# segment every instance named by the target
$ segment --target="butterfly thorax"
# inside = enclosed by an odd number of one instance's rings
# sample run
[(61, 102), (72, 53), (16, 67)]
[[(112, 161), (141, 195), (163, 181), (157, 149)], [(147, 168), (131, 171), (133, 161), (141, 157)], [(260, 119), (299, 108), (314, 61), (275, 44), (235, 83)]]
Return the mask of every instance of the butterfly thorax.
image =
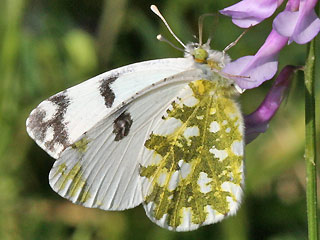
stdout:
[(209, 43), (201, 45), (197, 43), (189, 43), (186, 47), (186, 52), (185, 57), (193, 60), (196, 68), (202, 70), (204, 76), (203, 80), (208, 80), (213, 82), (212, 86), (215, 88), (210, 92), (214, 91), (214, 95), (223, 95), (229, 97), (234, 96), (239, 94), (235, 87), (235, 83), (233, 79), (226, 77), (226, 75), (222, 73), (222, 69), (231, 61), (230, 56), (220, 51), (210, 49)]

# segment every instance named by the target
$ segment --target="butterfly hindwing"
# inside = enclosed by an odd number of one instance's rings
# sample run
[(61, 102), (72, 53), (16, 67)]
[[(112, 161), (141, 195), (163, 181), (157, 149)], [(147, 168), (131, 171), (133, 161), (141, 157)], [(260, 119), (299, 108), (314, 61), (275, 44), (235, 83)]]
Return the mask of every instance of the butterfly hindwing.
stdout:
[(144, 197), (144, 207), (150, 219), (159, 225), (170, 230), (181, 231), (187, 231), (195, 229), (202, 225), (210, 224), (221, 220), (225, 217), (235, 213), (241, 201), (243, 177), (243, 151), (244, 147), (243, 136), (243, 122), (241, 113), (236, 103), (230, 96), (231, 87), (223, 87), (217, 82), (202, 80), (198, 80), (190, 83), (181, 91), (176, 99), (165, 112), (162, 118), (155, 125), (152, 132), (145, 143), (145, 150), (142, 156), (143, 162), (140, 168), (140, 172)]
[(88, 131), (103, 119), (108, 117), (118, 110), (124, 105), (135, 99), (143, 91), (171, 76), (191, 69), (192, 61), (184, 58), (176, 58), (170, 59), (153, 60), (134, 64), (123, 67), (104, 73), (59, 93), (40, 103), (38, 107), (32, 111), (26, 122), (28, 134), (36, 141), (38, 145), (44, 149), (48, 154), (57, 159), (64, 150), (78, 140), (81, 135)]

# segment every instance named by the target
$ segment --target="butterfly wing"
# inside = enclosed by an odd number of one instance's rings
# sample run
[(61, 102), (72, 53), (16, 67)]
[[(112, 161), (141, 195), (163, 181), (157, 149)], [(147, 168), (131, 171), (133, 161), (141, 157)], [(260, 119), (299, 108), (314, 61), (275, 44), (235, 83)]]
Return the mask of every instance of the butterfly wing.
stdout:
[(199, 80), (190, 83), (181, 91), (176, 99), (166, 111), (163, 118), (156, 122), (150, 135), (145, 144), (145, 149), (142, 155), (142, 160), (140, 172), (143, 192), (145, 199), (143, 204), (149, 218), (157, 224), (170, 230), (181, 231), (189, 231), (205, 225), (220, 221), (227, 216), (234, 214), (238, 208), (241, 200), (243, 178), (243, 151), (244, 147), (243, 136), (243, 122), (241, 113), (235, 101), (228, 96), (223, 95), (227, 91), (214, 82), (205, 80)]
[(39, 106), (32, 111), (26, 122), (28, 135), (34, 139), (39, 146), (45, 150), (48, 154), (57, 159), (63, 150), (74, 143), (81, 135), (95, 126), (98, 122), (116, 112), (119, 108), (135, 99), (144, 90), (164, 81), (171, 76), (187, 70), (191, 68), (192, 62), (184, 58), (177, 58), (173, 59), (165, 59), (148, 61), (134, 64), (123, 67), (104, 73), (59, 93), (40, 103)]

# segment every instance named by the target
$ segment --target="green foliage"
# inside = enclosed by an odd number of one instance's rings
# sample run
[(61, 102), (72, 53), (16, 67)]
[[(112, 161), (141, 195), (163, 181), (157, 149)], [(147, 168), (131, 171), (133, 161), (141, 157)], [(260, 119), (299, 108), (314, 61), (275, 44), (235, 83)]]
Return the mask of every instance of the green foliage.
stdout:
[[(301, 74), (295, 80), (296, 87), (292, 90), (287, 101), (270, 124), (269, 131), (246, 147), (246, 188), (245, 199), (238, 214), (220, 223), (204, 227), (197, 231), (186, 233), (176, 233), (161, 229), (151, 222), (146, 216), (142, 207), (122, 212), (109, 212), (77, 206), (61, 198), (50, 189), (47, 178), (53, 160), (40, 149), (36, 145), (27, 135), (25, 128), (25, 121), (30, 111), (42, 100), (57, 92), (112, 68), (144, 60), (168, 57), (177, 57), (183, 54), (168, 45), (157, 41), (155, 36), (160, 33), (175, 42), (158, 18), (149, 9), (150, 1), (85, 1), (3, 0), (0, 9), (0, 185), (0, 239), (80, 239), (183, 239), (305, 239), (307, 235), (306, 219), (303, 151), (304, 145), (304, 124), (302, 83)], [(157, 2), (159, 8), (178, 36), (185, 42), (194, 41), (193, 35), (198, 33), (197, 25), (198, 17), (204, 13), (213, 13), (237, 1), (220, 1), (162, 0)], [(212, 47), (221, 50), (240, 35), (242, 30), (234, 26), (228, 18), (219, 16), (219, 24), (215, 17), (205, 19), (204, 30), (204, 39), (212, 35)], [(250, 54), (254, 54), (264, 41), (271, 27), (271, 21), (268, 20), (260, 26), (253, 28), (229, 53), (233, 59)], [(246, 92), (240, 99), (244, 113), (248, 113), (256, 108), (265, 95), (271, 84), (271, 80), (259, 88)], [(305, 47), (292, 44), (280, 55), (280, 66), (287, 64), (305, 64)], [(320, 91), (319, 80), (315, 91)]]

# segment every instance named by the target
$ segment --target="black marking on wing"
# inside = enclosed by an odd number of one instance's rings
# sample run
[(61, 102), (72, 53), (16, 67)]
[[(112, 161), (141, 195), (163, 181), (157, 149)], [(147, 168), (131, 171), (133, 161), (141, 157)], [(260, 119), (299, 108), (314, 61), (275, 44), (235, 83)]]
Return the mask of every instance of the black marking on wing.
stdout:
[(47, 100), (57, 106), (55, 113), (52, 118), (48, 120), (44, 120), (47, 114), (45, 110), (40, 107), (35, 110), (29, 117), (28, 127), (32, 132), (36, 140), (43, 142), (45, 140), (47, 129), (51, 127), (53, 130), (53, 139), (44, 143), (47, 149), (54, 152), (55, 144), (57, 143), (61, 144), (65, 148), (71, 144), (68, 141), (68, 133), (66, 129), (66, 122), (64, 122), (64, 116), (68, 107), (70, 103), (70, 100), (67, 95), (66, 91), (54, 95)]
[(107, 79), (103, 79), (101, 82), (100, 88), (99, 88), (101, 96), (104, 98), (105, 104), (107, 108), (108, 108), (112, 107), (115, 97), (115, 95), (111, 88), (110, 89), (110, 84), (114, 82), (118, 77), (118, 75), (114, 76), (111, 76), (111, 77)]
[(116, 119), (115, 120), (113, 126), (113, 132), (115, 135), (115, 141), (119, 141), (129, 134), (130, 129), (133, 122), (130, 113), (124, 112)]

